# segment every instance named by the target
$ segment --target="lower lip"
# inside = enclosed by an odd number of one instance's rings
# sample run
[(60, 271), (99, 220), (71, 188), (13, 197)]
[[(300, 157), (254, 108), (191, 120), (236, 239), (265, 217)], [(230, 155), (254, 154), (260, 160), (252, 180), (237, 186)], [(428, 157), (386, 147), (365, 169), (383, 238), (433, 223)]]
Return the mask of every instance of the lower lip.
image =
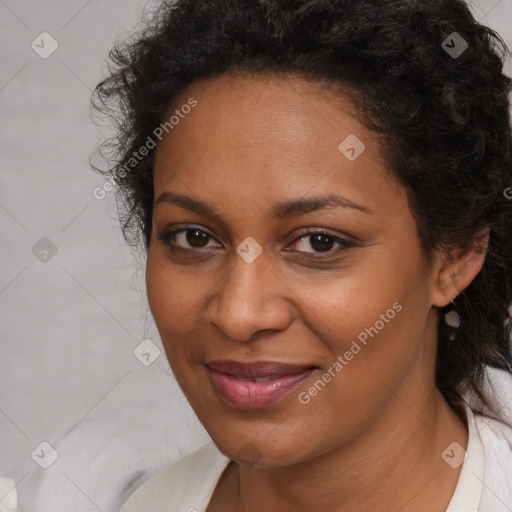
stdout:
[(312, 375), (315, 369), (309, 369), (297, 374), (283, 376), (273, 380), (257, 382), (243, 381), (233, 376), (209, 368), (213, 384), (218, 393), (224, 400), (227, 404), (240, 409), (256, 409), (274, 404), (289, 395)]

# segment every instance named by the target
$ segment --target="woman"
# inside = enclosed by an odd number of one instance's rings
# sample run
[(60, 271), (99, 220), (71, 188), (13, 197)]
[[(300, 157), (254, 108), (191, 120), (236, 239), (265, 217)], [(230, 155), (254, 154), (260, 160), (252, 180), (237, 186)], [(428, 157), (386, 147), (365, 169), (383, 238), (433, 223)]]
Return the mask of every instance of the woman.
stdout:
[(136, 40), (114, 50), (112, 74), (97, 87), (97, 107), (120, 117), (106, 176), (117, 185), (123, 232), (128, 241), (147, 250), (146, 280), (149, 304), (174, 376), (213, 442), (150, 478), (123, 504), (121, 511), (290, 511), (345, 510), (494, 512), (512, 510), (512, 401), (509, 306), (512, 300), (512, 201), (512, 142), (508, 107), (510, 80), (503, 73), (503, 48), (497, 35), (477, 23), (462, 0), (409, 1), (292, 0), (182, 0), (164, 4)]

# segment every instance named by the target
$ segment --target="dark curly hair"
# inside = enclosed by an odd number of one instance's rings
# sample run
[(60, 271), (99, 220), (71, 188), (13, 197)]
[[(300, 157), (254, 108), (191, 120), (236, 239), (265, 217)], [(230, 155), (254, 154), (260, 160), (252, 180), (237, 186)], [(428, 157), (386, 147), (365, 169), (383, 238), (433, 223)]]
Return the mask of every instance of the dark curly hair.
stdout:
[[(510, 80), (502, 70), (508, 51), (504, 42), (494, 31), (476, 22), (463, 0), (180, 0), (162, 3), (132, 38), (116, 44), (110, 53), (109, 76), (96, 86), (92, 105), (116, 124), (116, 136), (98, 149), (108, 168), (93, 167), (118, 186), (116, 195), (123, 234), (130, 246), (149, 248), (152, 223), (154, 151), (134, 163), (132, 155), (144, 146), (170, 110), (176, 97), (196, 80), (213, 78), (229, 72), (274, 74), (283, 77), (292, 72), (310, 80), (337, 85), (351, 91), (365, 125), (385, 140), (384, 151), (390, 170), (407, 189), (410, 208), (416, 220), (424, 252), (430, 262), (434, 250), (448, 251), (455, 248), (480, 250), (482, 231), (490, 235), (484, 266), (469, 286), (450, 304), (439, 311), (436, 387), (454, 404), (461, 392), (472, 391), (491, 409), (481, 392), (486, 365), (510, 370), (510, 306), (512, 299), (512, 202), (508, 197), (512, 183), (512, 143), (509, 107)], [(461, 322), (458, 328), (448, 324), (442, 316), (454, 310)], [(449, 48), (461, 49), (455, 55)]]

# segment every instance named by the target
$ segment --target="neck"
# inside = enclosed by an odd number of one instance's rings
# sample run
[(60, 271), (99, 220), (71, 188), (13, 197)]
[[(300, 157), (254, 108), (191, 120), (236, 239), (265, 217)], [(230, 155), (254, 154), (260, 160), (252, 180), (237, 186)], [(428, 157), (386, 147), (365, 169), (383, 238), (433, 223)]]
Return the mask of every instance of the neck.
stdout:
[(236, 509), (251, 512), (264, 509), (285, 511), (308, 510), (368, 510), (372, 509), (423, 512), (446, 509), (456, 487), (461, 467), (454, 470), (441, 458), (441, 454), (454, 440), (466, 448), (468, 436), (465, 424), (450, 406), (438, 390), (434, 389), (419, 401), (417, 394), (413, 407), (399, 400), (392, 400), (392, 404), (378, 423), (359, 435), (346, 446), (291, 467), (256, 468), (233, 464), (229, 477), (232, 495), (239, 497)]

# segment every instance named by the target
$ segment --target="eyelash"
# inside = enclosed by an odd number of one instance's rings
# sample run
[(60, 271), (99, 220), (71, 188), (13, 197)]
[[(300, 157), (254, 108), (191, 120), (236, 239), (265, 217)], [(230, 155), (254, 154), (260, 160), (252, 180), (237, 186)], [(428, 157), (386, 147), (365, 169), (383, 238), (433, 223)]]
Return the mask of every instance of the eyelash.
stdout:
[[(315, 254), (320, 255), (324, 254), (328, 256), (305, 256), (309, 258), (316, 259), (325, 258), (344, 251), (345, 249), (356, 246), (356, 244), (346, 239), (334, 235), (328, 232), (321, 230), (313, 230), (311, 229), (301, 234), (290, 243), (294, 244), (309, 236), (318, 235), (325, 235), (341, 246), (336, 250), (330, 250), (322, 252), (313, 252), (297, 251), (302, 254)], [(175, 236), (180, 233), (190, 231), (198, 231), (207, 235), (211, 238), (215, 240), (215, 237), (206, 231), (197, 227), (190, 226), (192, 227), (185, 227), (158, 235), (157, 238), (166, 245), (174, 252), (183, 252), (188, 253), (197, 251), (208, 250), (207, 248), (185, 248), (180, 246), (176, 246), (174, 240)]]

